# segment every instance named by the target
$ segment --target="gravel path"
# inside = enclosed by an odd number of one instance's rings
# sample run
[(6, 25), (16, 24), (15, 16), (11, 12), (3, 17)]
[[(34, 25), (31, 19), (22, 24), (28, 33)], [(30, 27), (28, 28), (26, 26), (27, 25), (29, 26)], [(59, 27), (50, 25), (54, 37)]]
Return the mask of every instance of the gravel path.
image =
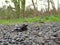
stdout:
[[(27, 26), (28, 30), (20, 32), (15, 32), (17, 31), (13, 32), (13, 31), (15, 27), (15, 25), (0, 25), (0, 45), (60, 45), (60, 23), (34, 23), (30, 24), (26, 24), (29, 26)], [(23, 24), (19, 24), (18, 27), (22, 25)]]

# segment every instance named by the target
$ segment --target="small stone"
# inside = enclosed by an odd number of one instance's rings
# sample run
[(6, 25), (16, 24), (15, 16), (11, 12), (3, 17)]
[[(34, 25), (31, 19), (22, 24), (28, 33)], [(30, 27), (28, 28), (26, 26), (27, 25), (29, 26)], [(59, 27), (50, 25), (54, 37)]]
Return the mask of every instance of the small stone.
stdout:
[(44, 37), (44, 36), (43, 32), (39, 32), (38, 34), (40, 37)]
[(0, 40), (0, 43), (2, 43), (2, 40)]
[(19, 41), (21, 39), (17, 38), (16, 41)]
[(28, 38), (28, 35), (25, 35), (25, 38)]
[(31, 32), (33, 35), (37, 35), (37, 31), (33, 31)]
[(11, 40), (13, 41), (10, 43), (15, 44), (15, 40)]
[(7, 45), (9, 44), (5, 42), (4, 44), (3, 42), (3, 45)]

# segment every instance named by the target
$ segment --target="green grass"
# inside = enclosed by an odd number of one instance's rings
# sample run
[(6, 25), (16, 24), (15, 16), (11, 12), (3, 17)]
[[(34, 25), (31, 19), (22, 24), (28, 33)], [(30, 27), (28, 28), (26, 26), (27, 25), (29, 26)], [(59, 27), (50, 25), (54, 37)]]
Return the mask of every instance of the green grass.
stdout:
[(0, 24), (16, 24), (27, 23), (40, 22), (60, 22), (60, 14), (59, 14), (52, 16), (53, 15), (43, 17), (39, 17), (27, 18), (22, 18), (16, 19), (12, 19), (6, 20), (8, 19), (3, 19), (1, 20), (0, 18)]

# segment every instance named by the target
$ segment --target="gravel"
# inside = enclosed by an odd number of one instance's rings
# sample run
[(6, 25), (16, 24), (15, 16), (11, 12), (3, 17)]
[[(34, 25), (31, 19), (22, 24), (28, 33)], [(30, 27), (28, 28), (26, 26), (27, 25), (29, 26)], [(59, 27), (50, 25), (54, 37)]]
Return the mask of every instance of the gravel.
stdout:
[[(27, 29), (29, 29), (21, 32), (14, 31), (14, 28), (17, 26), (15, 25), (2, 25), (1, 23), (0, 28), (0, 45), (60, 45), (60, 23), (54, 23), (56, 22), (52, 23), (37, 23), (27, 24), (27, 26), (28, 24)], [(24, 24), (19, 24), (17, 25), (18, 27), (23, 25)]]

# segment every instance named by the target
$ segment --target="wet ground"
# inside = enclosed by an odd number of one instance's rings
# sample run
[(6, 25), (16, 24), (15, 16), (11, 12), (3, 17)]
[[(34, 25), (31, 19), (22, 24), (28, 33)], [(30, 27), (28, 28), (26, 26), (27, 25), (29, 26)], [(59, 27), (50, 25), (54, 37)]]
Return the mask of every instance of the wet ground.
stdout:
[[(54, 23), (56, 22), (52, 23), (37, 23), (27, 24), (28, 26), (27, 25), (27, 30), (21, 32), (13, 31), (16, 26), (17, 25), (2, 25), (1, 23), (0, 28), (0, 45), (60, 45), (60, 23)], [(18, 24), (17, 26), (19, 27), (23, 25), (24, 24)]]

